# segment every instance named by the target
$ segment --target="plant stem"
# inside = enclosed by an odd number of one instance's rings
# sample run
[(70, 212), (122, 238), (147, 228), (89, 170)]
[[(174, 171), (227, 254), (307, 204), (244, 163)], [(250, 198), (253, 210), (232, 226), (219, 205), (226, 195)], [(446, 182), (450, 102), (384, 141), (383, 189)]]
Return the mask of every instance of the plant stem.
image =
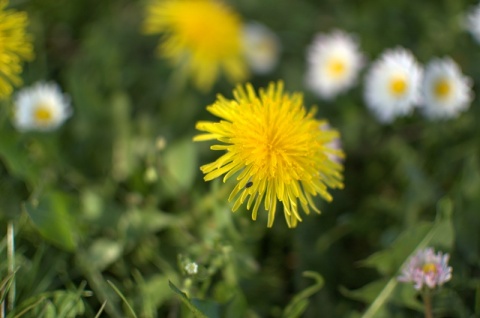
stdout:
[(430, 291), (427, 288), (423, 293), (424, 306), (425, 310), (425, 318), (433, 318), (432, 305), (432, 299)]
[[(15, 236), (14, 230), (14, 226), (13, 221), (9, 220), (7, 227), (7, 243), (8, 265), (8, 274), (13, 275), (15, 268), (15, 257), (14, 234)], [(8, 310), (11, 311), (14, 309), (15, 295), (16, 291), (15, 280), (15, 276), (12, 276), (12, 282), (8, 292)]]

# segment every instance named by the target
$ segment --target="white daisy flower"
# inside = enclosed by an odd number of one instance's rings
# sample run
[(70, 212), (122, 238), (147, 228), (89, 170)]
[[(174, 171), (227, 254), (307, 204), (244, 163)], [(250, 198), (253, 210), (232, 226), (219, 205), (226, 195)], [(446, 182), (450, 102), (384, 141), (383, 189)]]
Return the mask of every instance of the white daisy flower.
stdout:
[(434, 59), (427, 65), (422, 89), (423, 91), (423, 104), (422, 110), (426, 117), (432, 119), (445, 118), (454, 118), (461, 112), (465, 110), (469, 107), (473, 97), (473, 93), (471, 89), (471, 79), (463, 75), (457, 64), (450, 58)]
[(478, 5), (472, 8), (471, 11), (467, 14), (465, 24), (466, 24), (466, 28), (472, 35), (479, 44), (480, 42), (480, 4), (478, 4)]
[(307, 58), (308, 68), (306, 76), (306, 85), (321, 98), (329, 100), (341, 93), (352, 87), (356, 80), (360, 69), (363, 67), (364, 61), (363, 55), (360, 52), (358, 43), (353, 36), (340, 30), (336, 30), (328, 34), (318, 34), (313, 41), (307, 51)]
[(278, 63), (280, 50), (280, 42), (276, 34), (263, 24), (251, 22), (244, 25), (243, 36), (244, 51), (245, 53), (246, 59), (254, 73), (261, 74), (266, 74), (272, 71)]
[(365, 102), (369, 108), (377, 117), (380, 122), (386, 123), (390, 122), (395, 118), (410, 113), (420, 100), (420, 87), (423, 73), (422, 69), (410, 52), (403, 48), (398, 48), (385, 51), (380, 58), (371, 67), (366, 76), (366, 81), (364, 95)]
[(58, 85), (53, 83), (48, 83), (40, 82), (31, 87), (22, 89), (15, 97), (14, 102), (14, 124), (19, 131), (51, 131), (58, 127), (71, 115), (72, 111), (70, 104), (70, 98), (62, 93)]
[(185, 268), (185, 270), (189, 275), (193, 275), (198, 273), (198, 264), (194, 262), (189, 262), (191, 263), (186, 264), (184, 268)]

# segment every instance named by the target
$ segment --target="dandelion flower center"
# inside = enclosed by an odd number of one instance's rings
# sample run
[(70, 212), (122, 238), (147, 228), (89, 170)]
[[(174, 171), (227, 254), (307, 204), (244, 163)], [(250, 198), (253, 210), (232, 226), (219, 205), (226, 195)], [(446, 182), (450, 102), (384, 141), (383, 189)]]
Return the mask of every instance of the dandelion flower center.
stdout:
[(423, 265), (422, 271), (425, 273), (431, 273), (435, 274), (437, 271), (437, 266), (433, 263), (427, 263)]
[(346, 65), (344, 60), (337, 58), (336, 59), (332, 59), (329, 63), (327, 68), (328, 70), (329, 75), (334, 78), (339, 78), (343, 76), (346, 70)]
[(435, 96), (436, 96), (440, 99), (444, 99), (447, 98), (450, 94), (452, 90), (451, 84), (449, 80), (445, 78), (440, 78), (435, 82), (434, 86), (434, 90)]
[(407, 90), (408, 86), (407, 80), (404, 76), (396, 75), (397, 76), (393, 76), (390, 82), (390, 90), (394, 96), (399, 97), (405, 94)]
[(53, 117), (53, 115), (51, 109), (49, 105), (43, 104), (39, 104), (36, 108), (34, 112), (34, 116), (35, 120), (39, 125), (46, 124), (50, 123)]
[(212, 163), (202, 166), (206, 182), (225, 174), (224, 181), (236, 173), (238, 181), (231, 194), (229, 200), (236, 198), (233, 208), (235, 212), (248, 198), (247, 209), (253, 205), (252, 219), (256, 219), (260, 204), (264, 201), (264, 207), (268, 212), (268, 227), (273, 226), (277, 203), (281, 201), (288, 227), (295, 227), (301, 218), (298, 212), (299, 204), (308, 215), (310, 209), (319, 212), (312, 199), (318, 194), (328, 201), (332, 199), (326, 187), (337, 188), (343, 187), (341, 174), (342, 166), (339, 162), (331, 160), (331, 155), (343, 157), (343, 151), (331, 147), (332, 142), (339, 137), (337, 131), (330, 129), (319, 129), (327, 122), (315, 120), (313, 111), (307, 112), (303, 105), (303, 98), (301, 94), (287, 94), (283, 92), (283, 83), (270, 84), (266, 90), (261, 89), (258, 96), (251, 85), (239, 86), (234, 92), (235, 100), (228, 100), (219, 95), (218, 101), (206, 109), (223, 120), (219, 122), (197, 122), (196, 129), (207, 132), (193, 139), (199, 141), (216, 139), (224, 144), (211, 146), (211, 150), (222, 150), (227, 152)]

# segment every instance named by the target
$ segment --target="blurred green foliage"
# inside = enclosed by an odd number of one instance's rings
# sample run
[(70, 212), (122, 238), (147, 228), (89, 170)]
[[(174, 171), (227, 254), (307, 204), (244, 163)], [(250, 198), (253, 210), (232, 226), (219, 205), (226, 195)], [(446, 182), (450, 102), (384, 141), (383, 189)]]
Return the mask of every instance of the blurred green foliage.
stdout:
[[(277, 32), (283, 46), (280, 63), (272, 74), (250, 78), (256, 87), (281, 78), (289, 91), (305, 91), (306, 107), (317, 103), (320, 114), (340, 130), (345, 154), (345, 190), (333, 192), (334, 200), (330, 205), (319, 201), (323, 215), (310, 215), (293, 231), (280, 221), (267, 231), (265, 214), (254, 223), (245, 209), (232, 214), (227, 200), (232, 184), (219, 181), (203, 182), (199, 166), (215, 158), (206, 145), (191, 143), (196, 120), (211, 118), (204, 108), (215, 100), (217, 92), (230, 98), (232, 86), (222, 79), (209, 94), (201, 94), (190, 86), (174, 87), (175, 70), (154, 54), (158, 38), (140, 34), (146, 1), (108, 0), (96, 1), (12, 0), (11, 6), (29, 13), (37, 58), (24, 68), (25, 85), (41, 80), (57, 81), (71, 97), (75, 114), (59, 130), (51, 133), (17, 133), (10, 122), (10, 103), (5, 102), (0, 111), (0, 195), (1, 220), (0, 265), (1, 297), (5, 297), (15, 281), (15, 307), (7, 317), (130, 317), (190, 317), (195, 314), (214, 317), (422, 317), (421, 301), (411, 286), (397, 284), (395, 278), (400, 267), (416, 248), (431, 245), (451, 254), (453, 278), (435, 297), (435, 314), (442, 317), (472, 317), (480, 315), (480, 161), (480, 109), (477, 99), (459, 119), (441, 122), (429, 122), (417, 114), (386, 126), (378, 124), (363, 104), (361, 81), (354, 89), (331, 102), (320, 101), (304, 87), (305, 50), (315, 34), (339, 28), (356, 34), (370, 62), (385, 49), (398, 46), (409, 48), (423, 64), (433, 57), (451, 56), (477, 84), (480, 80), (479, 47), (461, 25), (463, 17), (474, 3), (465, 0), (393, 1), (234, 0), (228, 2), (247, 20), (257, 20)], [(15, 224), (15, 275), (8, 276), (6, 223)], [(190, 262), (198, 263), (198, 274), (190, 275), (184, 268)]]

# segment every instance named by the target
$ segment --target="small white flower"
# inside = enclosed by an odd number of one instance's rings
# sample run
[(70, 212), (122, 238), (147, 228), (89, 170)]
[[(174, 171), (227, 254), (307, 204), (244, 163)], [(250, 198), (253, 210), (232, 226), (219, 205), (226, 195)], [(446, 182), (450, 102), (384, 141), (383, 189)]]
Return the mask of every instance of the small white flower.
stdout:
[(198, 270), (198, 264), (194, 262), (192, 262), (185, 265), (185, 271), (190, 275), (192, 275), (197, 274)]
[(420, 88), (423, 71), (411, 53), (402, 47), (385, 51), (380, 58), (371, 67), (366, 76), (366, 80), (364, 96), (367, 106), (377, 117), (380, 122), (386, 123), (391, 122), (394, 118), (405, 115), (410, 113), (420, 100)]
[(270, 72), (274, 69), (278, 62), (280, 50), (280, 42), (276, 34), (263, 24), (251, 22), (244, 25), (243, 36), (244, 50), (247, 62), (248, 62), (253, 72), (260, 74), (266, 74)]
[(307, 58), (308, 68), (306, 76), (306, 83), (308, 87), (320, 97), (329, 100), (341, 93), (352, 87), (356, 80), (359, 72), (363, 66), (364, 60), (363, 56), (360, 52), (358, 44), (353, 36), (340, 30), (336, 30), (328, 34), (318, 34), (309, 47), (307, 53)]
[(443, 59), (436, 59), (431, 61), (426, 68), (423, 86), (423, 105), (422, 110), (425, 116), (430, 119), (445, 118), (454, 118), (461, 112), (465, 110), (469, 107), (472, 100), (473, 94), (471, 90), (471, 79), (463, 75), (461, 71), (455, 62), (448, 57)]
[(472, 35), (479, 44), (480, 42), (480, 4), (478, 4), (478, 5), (472, 8), (471, 11), (467, 14), (465, 24), (466, 24), (466, 28)]
[(14, 124), (19, 131), (48, 131), (53, 130), (60, 126), (72, 113), (69, 97), (63, 94), (57, 84), (40, 82), (31, 87), (22, 89), (15, 97), (14, 102)]

